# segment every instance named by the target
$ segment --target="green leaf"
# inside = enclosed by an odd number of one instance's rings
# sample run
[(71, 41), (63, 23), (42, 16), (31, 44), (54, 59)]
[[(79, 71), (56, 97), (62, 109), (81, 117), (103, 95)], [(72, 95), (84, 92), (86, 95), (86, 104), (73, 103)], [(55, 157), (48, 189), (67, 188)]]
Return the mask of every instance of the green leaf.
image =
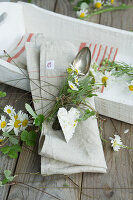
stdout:
[(17, 139), (14, 137), (9, 137), (9, 139), (10, 143), (16, 145), (14, 144), (18, 144), (18, 139)]
[(18, 152), (21, 152), (21, 146), (16, 144), (16, 145), (2, 147), (0, 150), (0, 152), (1, 150), (3, 154), (7, 154), (10, 158), (17, 158), (18, 154)]
[(27, 143), (25, 144), (29, 146), (34, 146), (36, 144), (36, 140), (37, 136), (35, 132), (33, 131), (27, 132), (29, 131), (23, 131), (21, 134), (21, 140)]
[(37, 116), (36, 113), (35, 113), (30, 105), (26, 103), (25, 106), (26, 109), (33, 118), (36, 119)]
[(27, 139), (27, 137), (28, 131), (24, 130), (21, 134), (21, 139), (22, 141), (26, 141)]
[(37, 126), (41, 128), (42, 128), (42, 122), (43, 124), (45, 117), (44, 119), (44, 115), (41, 114), (37, 116), (34, 122), (35, 124), (35, 126)]
[(2, 185), (3, 185), (9, 182), (7, 178), (6, 178), (2, 180)]
[(4, 131), (2, 135), (5, 137), (9, 137), (9, 133), (5, 132)]
[(0, 181), (0, 186), (3, 186), (2, 181)]
[(88, 119), (90, 117), (95, 115), (97, 113), (94, 111), (90, 111), (88, 108), (86, 111), (85, 109), (84, 115), (77, 121), (84, 121)]
[(8, 156), (11, 158), (15, 158), (15, 160), (18, 156), (18, 153), (16, 151), (12, 150), (11, 149), (9, 153), (8, 154)]
[(7, 179), (9, 179), (7, 178), (11, 175), (11, 171), (9, 170), (4, 170), (4, 174)]
[(2, 147), (0, 150), (3, 154), (7, 154), (10, 150), (10, 146), (4, 146), (6, 147)]
[(12, 180), (16, 177), (12, 176), (9, 176), (8, 179), (9, 182), (14, 181)]
[(6, 92), (4, 92), (0, 91), (0, 97), (5, 97), (6, 96)]
[(22, 148), (20, 145), (17, 144), (15, 145), (10, 146), (10, 149), (16, 151), (17, 152), (21, 152)]

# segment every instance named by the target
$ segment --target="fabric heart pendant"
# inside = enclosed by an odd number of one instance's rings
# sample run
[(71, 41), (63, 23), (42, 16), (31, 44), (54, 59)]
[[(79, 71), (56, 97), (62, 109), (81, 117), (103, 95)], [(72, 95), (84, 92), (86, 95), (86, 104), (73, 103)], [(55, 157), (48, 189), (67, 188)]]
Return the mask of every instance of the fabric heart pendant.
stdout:
[(68, 143), (69, 141), (72, 137), (75, 131), (76, 125), (77, 127), (78, 121), (76, 120), (78, 120), (80, 115), (80, 111), (75, 108), (72, 107), (68, 112), (64, 107), (60, 108), (59, 109), (57, 115), (58, 119), (64, 135), (66, 142)]

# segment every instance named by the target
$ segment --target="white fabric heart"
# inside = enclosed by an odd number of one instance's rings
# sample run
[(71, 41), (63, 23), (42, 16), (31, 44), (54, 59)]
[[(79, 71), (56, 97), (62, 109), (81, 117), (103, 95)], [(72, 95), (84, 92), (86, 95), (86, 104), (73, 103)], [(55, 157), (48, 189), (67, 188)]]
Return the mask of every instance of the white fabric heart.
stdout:
[(77, 127), (78, 121), (76, 120), (78, 120), (80, 115), (80, 111), (75, 108), (72, 107), (68, 112), (64, 107), (61, 108), (59, 108), (57, 116), (58, 116), (58, 119), (64, 135), (66, 142), (68, 143), (69, 141), (72, 137), (75, 131), (76, 125)]

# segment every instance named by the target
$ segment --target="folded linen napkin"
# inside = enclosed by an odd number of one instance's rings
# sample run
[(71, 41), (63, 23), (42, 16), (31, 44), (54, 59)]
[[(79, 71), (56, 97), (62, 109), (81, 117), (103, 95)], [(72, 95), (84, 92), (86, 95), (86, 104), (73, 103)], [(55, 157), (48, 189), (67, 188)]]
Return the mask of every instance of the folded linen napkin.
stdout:
[[(71, 140), (67, 144), (65, 141), (63, 136), (62, 131), (57, 131), (53, 130), (51, 124), (44, 123), (40, 139), (39, 148), (39, 153), (41, 156), (41, 172), (43, 175), (58, 174), (69, 174), (83, 172), (96, 172), (105, 173), (107, 168), (105, 161), (101, 142), (100, 138), (96, 119), (91, 118), (83, 122), (80, 122), (76, 128), (75, 134)], [(48, 84), (52, 84), (56, 86), (60, 86), (63, 82), (65, 74), (65, 70), (68, 66), (69, 63), (73, 60), (77, 53), (77, 48), (72, 44), (68, 42), (63, 42), (63, 46), (61, 41), (55, 41), (45, 40), (41, 46), (40, 57), (40, 66), (38, 59), (34, 58), (36, 60), (36, 68), (30, 77), (31, 78), (38, 77), (40, 83), (41, 87), (41, 92), (40, 97), (44, 99), (47, 98), (51, 98), (53, 101), (54, 97), (50, 94), (58, 95), (58, 90), (54, 87)], [(33, 67), (35, 60), (29, 58), (34, 57), (31, 47), (33, 51), (33, 46), (27, 43), (26, 47), (27, 51), (27, 66), (30, 75)], [(47, 113), (47, 101), (43, 100), (42, 103), (42, 107), (43, 113)], [(37, 51), (37, 46), (36, 48), (34, 44), (34, 52)], [(91, 99), (92, 104), (94, 99)], [(33, 84), (31, 81), (31, 88)], [(49, 92), (47, 94), (46, 90)], [(39, 78), (40, 74), (40, 80)]]

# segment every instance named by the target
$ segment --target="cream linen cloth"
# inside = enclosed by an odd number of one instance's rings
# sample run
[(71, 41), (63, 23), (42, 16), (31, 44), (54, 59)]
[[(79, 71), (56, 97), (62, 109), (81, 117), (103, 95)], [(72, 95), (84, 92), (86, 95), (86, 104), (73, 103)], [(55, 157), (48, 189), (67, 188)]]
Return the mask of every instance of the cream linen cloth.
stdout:
[[(41, 156), (41, 172), (43, 175), (60, 174), (70, 174), (82, 172), (96, 172), (105, 173), (107, 168), (105, 162), (104, 155), (100, 138), (97, 124), (97, 120), (93, 118), (90, 118), (87, 120), (79, 123), (77, 127), (74, 135), (72, 139), (67, 144), (64, 138), (63, 134), (61, 130), (57, 131), (53, 130), (51, 124), (44, 123), (43, 126), (39, 144), (39, 153)], [(27, 56), (27, 66), (30, 78), (31, 79), (38, 79), (38, 82), (35, 82), (40, 86), (41, 84), (41, 90), (36, 88), (35, 84), (31, 80), (31, 87), (34, 103), (36, 101), (34, 96), (40, 96), (43, 100), (38, 101), (38, 103), (35, 103), (35, 109), (37, 110), (42, 107), (42, 113), (48, 113), (53, 103), (52, 101), (45, 100), (45, 98), (49, 99), (54, 100), (54, 98), (50, 93), (56, 96), (58, 95), (58, 90), (49, 84), (57, 86), (62, 86), (65, 75), (66, 68), (68, 67), (69, 63), (71, 63), (77, 53), (77, 47), (71, 43), (67, 42), (63, 42), (63, 46), (61, 41), (52, 41), (44, 39), (42, 44), (40, 48), (40, 63), (38, 58), (39, 54), (39, 47), (32, 43), (26, 44)], [(48, 63), (52, 63), (52, 67), (50, 69)], [(89, 100), (93, 105), (93, 98)], [(45, 92), (48, 91), (49, 93)], [(47, 104), (52, 103), (49, 105)]]

